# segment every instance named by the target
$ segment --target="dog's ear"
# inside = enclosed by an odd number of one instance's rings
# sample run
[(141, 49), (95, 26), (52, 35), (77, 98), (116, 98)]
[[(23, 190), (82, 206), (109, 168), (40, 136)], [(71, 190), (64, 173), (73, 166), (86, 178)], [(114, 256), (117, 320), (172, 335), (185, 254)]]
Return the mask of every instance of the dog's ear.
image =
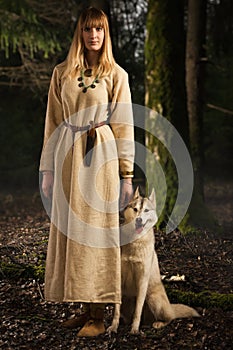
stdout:
[(149, 197), (149, 199), (153, 204), (156, 209), (156, 199), (155, 192), (154, 188), (153, 188), (151, 193)]
[(134, 197), (133, 198), (135, 199), (139, 197), (140, 196), (139, 187), (138, 185), (134, 193)]

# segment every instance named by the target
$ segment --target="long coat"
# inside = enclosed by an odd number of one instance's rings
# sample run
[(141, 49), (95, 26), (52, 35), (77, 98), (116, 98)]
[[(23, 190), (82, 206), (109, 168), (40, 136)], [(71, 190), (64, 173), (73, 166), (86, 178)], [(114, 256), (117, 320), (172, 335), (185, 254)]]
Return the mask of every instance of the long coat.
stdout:
[[(54, 68), (49, 91), (44, 136), (44, 144), (41, 157), (40, 171), (54, 171), (54, 180), (50, 231), (46, 263), (45, 284), (45, 296), (47, 300), (59, 302), (63, 301), (82, 302), (119, 303), (121, 299), (120, 270), (119, 223), (118, 217), (119, 207), (119, 175), (131, 177), (133, 171), (134, 149), (133, 119), (130, 93), (127, 73), (117, 64), (112, 73), (99, 79), (94, 88), (90, 88), (84, 93), (78, 79), (82, 74), (72, 78), (63, 76), (65, 66), (64, 62)], [(97, 124), (95, 144), (90, 166), (86, 166), (84, 161), (87, 136), (86, 130), (80, 129), (74, 133), (68, 126), (85, 127), (91, 123)], [(84, 77), (85, 86), (91, 85), (95, 77)], [(109, 121), (104, 126), (99, 123)]]

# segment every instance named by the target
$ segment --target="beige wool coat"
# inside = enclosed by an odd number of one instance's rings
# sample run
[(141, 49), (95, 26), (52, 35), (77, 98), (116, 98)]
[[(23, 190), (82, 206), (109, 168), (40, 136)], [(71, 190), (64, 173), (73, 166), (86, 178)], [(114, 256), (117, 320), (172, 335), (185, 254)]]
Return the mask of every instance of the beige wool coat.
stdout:
[[(65, 63), (61, 63), (54, 68), (49, 91), (44, 136), (44, 142), (40, 164), (40, 171), (54, 171), (54, 179), (50, 231), (46, 263), (45, 284), (45, 296), (47, 300), (59, 302), (65, 301), (80, 302), (119, 303), (121, 299), (120, 268), (119, 225), (118, 215), (119, 209), (119, 175), (132, 177), (134, 158), (134, 140), (132, 106), (127, 73), (117, 64), (110, 75), (100, 78), (95, 88), (89, 88), (84, 94), (77, 79), (81, 74), (73, 78), (63, 78)], [(85, 130), (73, 133), (65, 122), (78, 127), (85, 127), (92, 122), (96, 124), (108, 120), (110, 123), (96, 128), (96, 139), (90, 166), (86, 166), (84, 162), (87, 134)], [(90, 85), (95, 77), (84, 77), (85, 86)]]

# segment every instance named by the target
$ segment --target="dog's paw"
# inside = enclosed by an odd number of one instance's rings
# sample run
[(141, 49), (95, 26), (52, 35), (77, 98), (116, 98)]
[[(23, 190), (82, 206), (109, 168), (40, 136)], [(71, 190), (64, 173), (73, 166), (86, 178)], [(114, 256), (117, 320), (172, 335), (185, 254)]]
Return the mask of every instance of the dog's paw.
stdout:
[(139, 329), (135, 327), (132, 327), (130, 331), (131, 336), (132, 335), (136, 335), (139, 334)]
[(118, 325), (117, 324), (113, 324), (107, 328), (107, 333), (109, 334), (113, 333), (111, 332), (117, 333), (118, 327)]
[(167, 323), (165, 322), (157, 321), (155, 322), (154, 322), (152, 326), (154, 327), (152, 328), (159, 329), (163, 327), (166, 326)]

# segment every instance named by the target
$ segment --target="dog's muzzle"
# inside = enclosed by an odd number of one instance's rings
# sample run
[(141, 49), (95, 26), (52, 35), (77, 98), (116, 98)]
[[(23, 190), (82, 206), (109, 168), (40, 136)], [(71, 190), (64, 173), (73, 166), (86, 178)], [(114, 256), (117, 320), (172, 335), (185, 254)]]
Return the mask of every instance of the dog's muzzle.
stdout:
[(135, 224), (136, 232), (139, 233), (141, 233), (143, 229), (143, 227), (142, 218), (138, 217), (137, 219), (136, 217)]

